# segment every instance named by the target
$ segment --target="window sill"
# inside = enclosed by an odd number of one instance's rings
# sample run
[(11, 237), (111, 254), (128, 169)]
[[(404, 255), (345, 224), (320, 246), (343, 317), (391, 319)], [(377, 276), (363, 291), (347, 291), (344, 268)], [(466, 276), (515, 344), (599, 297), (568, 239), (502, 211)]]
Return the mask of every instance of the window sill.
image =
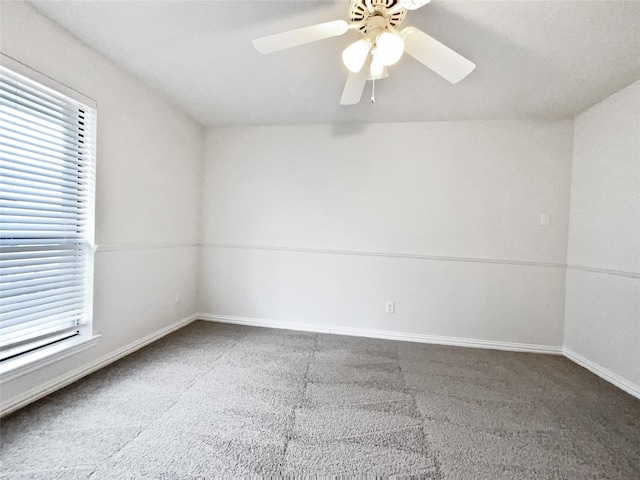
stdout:
[(9, 381), (39, 369), (87, 349), (96, 346), (101, 335), (98, 334), (88, 338), (79, 338), (71, 340), (67, 342), (61, 342), (31, 353), (26, 354), (9, 361), (4, 365), (0, 365), (0, 384)]

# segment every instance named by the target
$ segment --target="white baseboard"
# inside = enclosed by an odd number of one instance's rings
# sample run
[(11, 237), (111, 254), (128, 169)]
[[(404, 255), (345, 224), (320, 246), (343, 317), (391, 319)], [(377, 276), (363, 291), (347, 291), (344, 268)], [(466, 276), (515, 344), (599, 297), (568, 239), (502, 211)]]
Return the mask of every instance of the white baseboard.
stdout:
[(240, 317), (212, 314), (196, 314), (197, 319), (217, 322), (262, 327), (356, 336), (424, 343), (522, 352), (562, 355), (635, 397), (640, 399), (640, 386), (633, 383), (566, 348), (553, 346), (472, 339), (385, 331), (317, 325), (309, 325), (273, 320)]
[(191, 315), (180, 320), (166, 327), (125, 346), (89, 364), (82, 366), (52, 380), (44, 384), (38, 386), (17, 397), (13, 398), (7, 403), (3, 403), (0, 409), (0, 417), (6, 415), (74, 382), (85, 376), (90, 374), (141, 348), (178, 329), (183, 327), (197, 319), (199, 315)]
[(317, 325), (309, 325), (271, 320), (211, 314), (196, 314), (197, 319), (217, 322), (262, 327), (335, 334), (423, 343), (468, 347), (521, 352), (553, 354), (559, 355), (563, 354), (562, 347), (486, 340), (418, 334), (377, 330)]
[(635, 397), (640, 399), (640, 386), (633, 383), (605, 368), (585, 358), (569, 349), (565, 348), (563, 350), (564, 356), (595, 374), (605, 380)]
[(631, 382), (566, 348), (552, 346), (451, 337), (395, 332), (376, 330), (317, 325), (310, 326), (302, 324), (272, 320), (209, 314), (194, 314), (123, 347), (87, 365), (82, 366), (33, 389), (11, 400), (0, 407), (0, 416), (4, 416), (80, 379), (184, 326), (198, 319), (202, 320), (242, 325), (354, 336), (434, 344), (524, 352), (562, 355), (637, 398), (640, 399), (640, 386)]

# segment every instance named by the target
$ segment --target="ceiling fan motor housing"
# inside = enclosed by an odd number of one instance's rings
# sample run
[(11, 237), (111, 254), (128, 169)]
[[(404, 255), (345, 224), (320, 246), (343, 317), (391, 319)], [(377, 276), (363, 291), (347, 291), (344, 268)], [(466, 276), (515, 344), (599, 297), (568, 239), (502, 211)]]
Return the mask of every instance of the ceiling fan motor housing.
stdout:
[(371, 22), (373, 18), (378, 19), (383, 16), (386, 25), (395, 28), (402, 23), (406, 15), (407, 10), (402, 5), (401, 0), (352, 0), (349, 11), (349, 18), (351, 23), (360, 25), (354, 29), (363, 37), (368, 36), (370, 28), (379, 28), (379, 20)]

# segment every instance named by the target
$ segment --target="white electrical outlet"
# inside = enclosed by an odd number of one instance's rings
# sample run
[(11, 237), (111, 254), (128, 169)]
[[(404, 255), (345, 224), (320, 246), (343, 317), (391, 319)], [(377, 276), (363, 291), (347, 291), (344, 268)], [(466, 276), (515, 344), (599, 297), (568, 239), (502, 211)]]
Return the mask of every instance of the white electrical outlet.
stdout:
[(387, 301), (386, 304), (386, 313), (394, 313), (395, 311), (395, 302), (393, 301)]
[(181, 292), (177, 292), (175, 295), (175, 303), (177, 304), (182, 302), (182, 299)]

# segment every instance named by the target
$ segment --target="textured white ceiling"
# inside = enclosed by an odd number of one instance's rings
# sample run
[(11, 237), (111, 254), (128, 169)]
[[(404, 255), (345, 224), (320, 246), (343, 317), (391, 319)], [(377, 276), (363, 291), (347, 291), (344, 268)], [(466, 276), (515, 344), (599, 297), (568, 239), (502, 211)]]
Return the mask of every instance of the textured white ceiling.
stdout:
[(219, 1), (31, 1), (36, 8), (89, 45), (164, 94), (206, 126), (378, 122), (512, 118), (559, 119), (573, 116), (640, 78), (640, 1), (515, 0), (507, 1), (435, 1), (419, 10), (409, 12), (403, 26), (414, 25), (475, 62), (478, 67), (463, 81), (453, 86), (406, 54), (390, 71), (390, 77), (376, 83), (376, 104), (370, 104), (370, 81), (358, 106), (339, 106), (339, 100), (347, 74), (339, 53), (358, 37), (355, 32), (269, 55), (259, 55), (250, 42), (254, 38), (334, 19), (346, 19), (348, 1), (229, 0)]

